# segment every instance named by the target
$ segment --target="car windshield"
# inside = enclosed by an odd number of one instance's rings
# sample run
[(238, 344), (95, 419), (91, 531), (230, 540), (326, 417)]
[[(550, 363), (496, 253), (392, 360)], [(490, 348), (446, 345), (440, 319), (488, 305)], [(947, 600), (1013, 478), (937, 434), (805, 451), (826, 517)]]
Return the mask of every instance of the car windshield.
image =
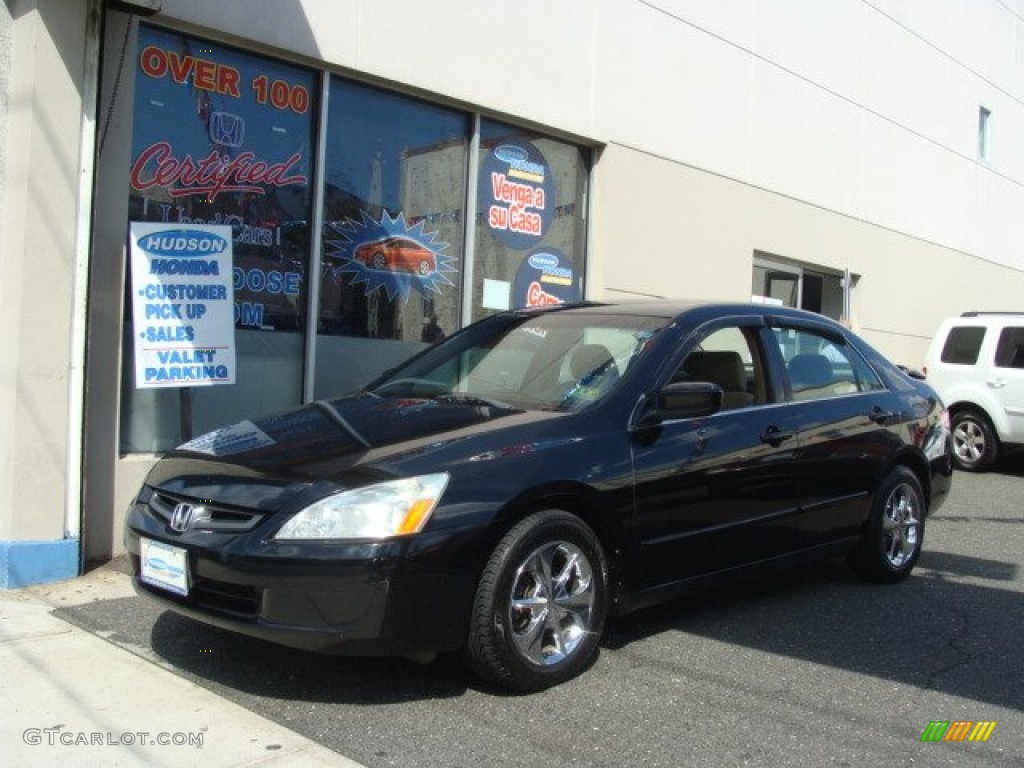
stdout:
[(501, 315), (476, 324), (381, 378), (367, 389), (372, 394), (384, 397), (422, 397), (528, 410), (553, 410), (576, 411), (601, 400), (611, 392), (646, 347), (656, 332), (668, 322), (666, 318), (585, 312), (556, 312), (532, 315)]

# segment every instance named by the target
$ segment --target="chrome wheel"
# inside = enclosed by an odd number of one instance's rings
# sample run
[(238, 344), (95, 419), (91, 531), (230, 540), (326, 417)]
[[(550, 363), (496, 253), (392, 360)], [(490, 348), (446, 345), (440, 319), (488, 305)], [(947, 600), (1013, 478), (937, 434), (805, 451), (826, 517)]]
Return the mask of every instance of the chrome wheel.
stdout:
[(574, 653), (590, 630), (595, 598), (592, 566), (582, 551), (573, 544), (564, 541), (547, 544), (531, 553), (519, 567), (514, 578), (509, 603), (508, 622), (516, 648), (525, 660), (539, 666), (558, 664)]
[(960, 460), (969, 463), (976, 463), (985, 453), (985, 435), (976, 422), (970, 421), (962, 421), (953, 432), (953, 440), (956, 453)]
[(491, 553), (477, 587), (465, 650), (466, 659), (479, 675), (501, 686), (524, 691), (537, 691), (567, 681), (590, 666), (599, 654), (599, 643), (608, 606), (608, 567), (598, 535), (581, 518), (563, 510), (549, 509), (530, 514), (505, 534)]
[(986, 417), (972, 410), (963, 410), (954, 414), (952, 420), (952, 436), (955, 462), (958, 468), (968, 471), (975, 471), (987, 468), (995, 463), (999, 449), (995, 434)]
[(893, 489), (886, 502), (885, 513), (882, 526), (884, 539), (883, 544), (886, 558), (893, 569), (901, 569), (916, 556), (920, 548), (921, 513), (916, 492), (909, 484), (903, 483)]
[(917, 476), (907, 467), (899, 466), (890, 471), (875, 493), (868, 518), (865, 523), (860, 542), (847, 556), (851, 568), (862, 577), (875, 582), (892, 583), (905, 579), (912, 571), (922, 550), (926, 511), (926, 499)]

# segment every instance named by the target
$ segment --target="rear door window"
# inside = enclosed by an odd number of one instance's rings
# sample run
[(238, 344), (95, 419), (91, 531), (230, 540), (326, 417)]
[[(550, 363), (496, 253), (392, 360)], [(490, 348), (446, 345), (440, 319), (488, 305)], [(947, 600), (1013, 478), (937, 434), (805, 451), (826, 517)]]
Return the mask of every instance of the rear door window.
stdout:
[(980, 326), (956, 326), (951, 328), (941, 353), (941, 362), (960, 365), (976, 365), (985, 334), (985, 328)]
[(775, 339), (786, 364), (792, 399), (796, 401), (813, 400), (884, 389), (882, 382), (857, 351), (843, 341), (826, 337), (808, 329), (777, 329), (775, 333)]
[(1009, 368), (1024, 369), (1024, 326), (1020, 327), (1007, 327), (1002, 330), (998, 341), (995, 359), (995, 366), (1003, 368)]

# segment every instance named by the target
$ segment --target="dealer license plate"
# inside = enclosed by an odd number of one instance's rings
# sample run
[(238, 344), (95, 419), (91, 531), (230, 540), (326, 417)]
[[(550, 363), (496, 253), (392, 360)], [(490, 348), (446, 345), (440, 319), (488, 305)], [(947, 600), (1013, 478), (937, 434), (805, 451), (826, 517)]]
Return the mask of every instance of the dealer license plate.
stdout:
[(140, 573), (141, 581), (186, 597), (189, 590), (189, 579), (186, 550), (181, 548), (140, 537), (141, 568)]

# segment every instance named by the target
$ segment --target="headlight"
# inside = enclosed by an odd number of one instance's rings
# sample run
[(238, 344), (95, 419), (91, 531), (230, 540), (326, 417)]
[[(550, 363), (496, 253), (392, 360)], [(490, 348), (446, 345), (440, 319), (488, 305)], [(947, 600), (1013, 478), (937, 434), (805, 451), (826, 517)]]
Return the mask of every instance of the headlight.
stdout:
[(300, 511), (279, 530), (274, 538), (287, 540), (330, 539), (378, 539), (415, 533), (422, 529), (437, 505), (446, 487), (449, 477), (448, 473), (437, 473), (378, 484), (340, 493), (321, 500)]

